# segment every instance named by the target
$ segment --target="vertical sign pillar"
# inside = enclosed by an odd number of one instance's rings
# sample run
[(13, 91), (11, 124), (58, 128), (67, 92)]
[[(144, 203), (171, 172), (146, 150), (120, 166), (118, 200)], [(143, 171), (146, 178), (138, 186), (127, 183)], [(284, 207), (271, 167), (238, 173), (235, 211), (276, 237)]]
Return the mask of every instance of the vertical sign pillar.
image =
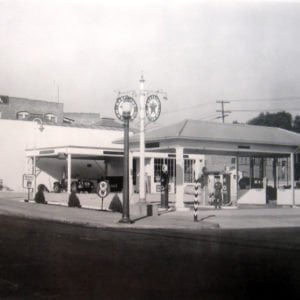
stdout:
[(179, 210), (184, 210), (184, 165), (183, 152), (183, 148), (181, 147), (177, 147), (176, 150), (176, 209)]
[(145, 201), (145, 131), (145, 123), (144, 125), (145, 117), (145, 109), (144, 88), (144, 84), (145, 80), (144, 80), (143, 76), (141, 76), (140, 83), (140, 162), (139, 191), (139, 195), (140, 201)]
[(36, 181), (37, 177), (36, 172), (36, 146), (35, 144), (34, 149), (33, 165), (34, 184), (33, 191), (33, 197), (34, 197), (37, 191), (37, 186)]

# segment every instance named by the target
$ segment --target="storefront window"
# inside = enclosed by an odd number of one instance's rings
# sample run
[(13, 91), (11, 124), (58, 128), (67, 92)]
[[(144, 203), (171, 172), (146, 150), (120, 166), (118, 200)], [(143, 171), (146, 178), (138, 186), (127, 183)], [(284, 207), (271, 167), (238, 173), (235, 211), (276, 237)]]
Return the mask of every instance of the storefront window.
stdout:
[(162, 170), (162, 165), (165, 164), (168, 166), (169, 180), (169, 182), (175, 182), (176, 170), (176, 160), (174, 159), (154, 158), (154, 182), (160, 182), (160, 178)]
[(184, 182), (186, 183), (190, 183), (194, 182), (194, 168), (195, 160), (187, 159), (185, 159), (184, 162)]
[[(239, 157), (239, 165), (248, 165), (249, 163), (249, 157)], [(235, 161), (234, 162), (235, 164)]]

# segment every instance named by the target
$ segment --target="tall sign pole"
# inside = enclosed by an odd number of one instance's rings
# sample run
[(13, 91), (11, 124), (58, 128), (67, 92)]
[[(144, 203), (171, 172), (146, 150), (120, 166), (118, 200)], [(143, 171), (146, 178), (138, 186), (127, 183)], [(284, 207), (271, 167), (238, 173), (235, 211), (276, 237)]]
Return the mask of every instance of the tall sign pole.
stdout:
[[(155, 122), (159, 118), (161, 110), (161, 104), (158, 95), (160, 94), (164, 95), (164, 100), (168, 99), (166, 93), (161, 90), (155, 91), (145, 90), (144, 87), (145, 80), (142, 74), (139, 81), (140, 83), (139, 92), (140, 108), (140, 145), (139, 156), (140, 160), (139, 173), (139, 202), (146, 202), (145, 189), (145, 122), (146, 116), (149, 122)], [(124, 120), (119, 111), (117, 107), (121, 107), (121, 99), (128, 97), (131, 98), (136, 96), (136, 91), (128, 91), (126, 92), (119, 92), (119, 97), (117, 100), (115, 107), (115, 111), (118, 118), (123, 121)], [(135, 117), (137, 108), (134, 108), (135, 116), (130, 118), (132, 121)]]
[(122, 219), (118, 222), (123, 223), (133, 223), (130, 219), (130, 210), (129, 187), (129, 130), (129, 124), (130, 120), (134, 120), (137, 114), (137, 107), (136, 103), (132, 97), (126, 96), (122, 96), (117, 98), (115, 105), (115, 114), (120, 120), (124, 122), (124, 164), (123, 169), (124, 167), (123, 180), (123, 204)]
[(143, 75), (141, 75), (140, 84), (140, 166), (139, 187), (139, 191), (140, 201), (143, 202), (145, 201), (145, 98), (144, 85), (145, 79), (144, 81)]

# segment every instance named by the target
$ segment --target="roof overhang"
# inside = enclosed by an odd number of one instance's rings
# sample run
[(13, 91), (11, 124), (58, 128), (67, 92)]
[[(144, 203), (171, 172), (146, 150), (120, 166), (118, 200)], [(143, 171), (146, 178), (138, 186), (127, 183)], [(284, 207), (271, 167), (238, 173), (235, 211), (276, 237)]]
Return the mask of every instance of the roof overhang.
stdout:
[[(203, 140), (178, 137), (160, 139), (146, 139), (145, 144), (145, 150), (153, 152), (171, 152), (178, 147), (184, 148), (184, 153), (189, 154), (207, 154), (216, 155), (247, 156), (282, 157), (298, 151), (298, 146), (284, 145), (276, 144), (246, 143), (218, 140)], [(133, 151), (138, 151), (139, 147), (139, 141), (134, 140), (130, 142), (130, 149)]]
[(56, 147), (39, 148), (33, 149), (26, 149), (26, 157), (45, 157), (50, 158), (65, 159), (69, 153), (73, 157), (71, 158), (78, 159), (104, 159), (108, 157), (123, 157), (124, 155), (123, 149), (109, 148), (92, 147), (74, 146), (60, 146)]

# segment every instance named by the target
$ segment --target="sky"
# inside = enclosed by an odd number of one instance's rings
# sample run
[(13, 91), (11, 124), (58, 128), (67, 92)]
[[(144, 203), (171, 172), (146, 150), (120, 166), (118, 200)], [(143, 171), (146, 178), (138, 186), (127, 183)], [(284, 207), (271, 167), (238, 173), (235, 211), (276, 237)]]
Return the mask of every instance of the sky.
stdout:
[(231, 101), (225, 104), (225, 109), (232, 111), (225, 120), (229, 123), (235, 121), (244, 122), (264, 111), (286, 110), (294, 114), (300, 114), (300, 1), (210, 1), (174, 0), (170, 1), (146, 0), (135, 1), (99, 0), (25, 0), (0, 0), (1, 17), (0, 22), (0, 94), (15, 97), (23, 97), (64, 103), (64, 110), (68, 112), (97, 112), (104, 117), (115, 117), (114, 105), (119, 91), (139, 90), (139, 81), (141, 74), (145, 77), (145, 90), (163, 90), (168, 94), (168, 100), (162, 100), (162, 113), (155, 125), (166, 125), (187, 118), (221, 122), (216, 111), (222, 107), (216, 101)]

